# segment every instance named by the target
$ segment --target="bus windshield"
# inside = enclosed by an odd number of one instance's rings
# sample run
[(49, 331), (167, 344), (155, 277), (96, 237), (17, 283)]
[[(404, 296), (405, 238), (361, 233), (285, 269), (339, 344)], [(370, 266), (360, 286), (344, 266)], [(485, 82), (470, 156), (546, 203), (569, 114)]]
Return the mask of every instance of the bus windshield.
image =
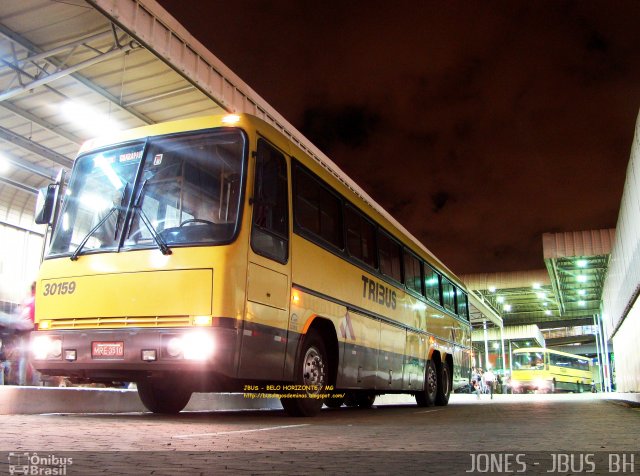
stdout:
[(159, 241), (169, 246), (192, 244), (222, 244), (230, 242), (235, 235), (240, 207), (244, 161), (244, 136), (238, 131), (225, 130), (176, 135), (91, 153), (77, 159), (73, 174), (65, 197), (60, 220), (52, 240), (50, 255), (84, 252), (155, 247)]
[(544, 370), (544, 354), (541, 352), (526, 352), (514, 354), (514, 364), (513, 366), (514, 370)]

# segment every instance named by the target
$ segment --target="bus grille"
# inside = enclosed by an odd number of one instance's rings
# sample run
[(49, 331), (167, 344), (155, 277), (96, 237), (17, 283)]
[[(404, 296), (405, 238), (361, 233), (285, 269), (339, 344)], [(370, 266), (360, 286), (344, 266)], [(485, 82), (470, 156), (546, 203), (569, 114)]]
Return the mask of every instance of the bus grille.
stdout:
[(50, 321), (50, 325), (49, 329), (53, 330), (58, 329), (80, 329), (103, 328), (120, 328), (143, 327), (183, 327), (191, 325), (191, 320), (189, 316), (144, 316), (128, 317), (109, 317), (87, 318), (55, 319)]

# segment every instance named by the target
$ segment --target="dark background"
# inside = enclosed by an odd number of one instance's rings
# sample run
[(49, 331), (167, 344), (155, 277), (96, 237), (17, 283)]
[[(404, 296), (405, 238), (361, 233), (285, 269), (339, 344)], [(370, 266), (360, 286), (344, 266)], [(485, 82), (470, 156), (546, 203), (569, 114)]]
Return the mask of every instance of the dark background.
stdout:
[(456, 273), (511, 271), (543, 268), (542, 233), (615, 227), (640, 101), (640, 1), (510, 1), (506, 2), (360, 1), (249, 0), (211, 1), (158, 0), (195, 37), (325, 153)]

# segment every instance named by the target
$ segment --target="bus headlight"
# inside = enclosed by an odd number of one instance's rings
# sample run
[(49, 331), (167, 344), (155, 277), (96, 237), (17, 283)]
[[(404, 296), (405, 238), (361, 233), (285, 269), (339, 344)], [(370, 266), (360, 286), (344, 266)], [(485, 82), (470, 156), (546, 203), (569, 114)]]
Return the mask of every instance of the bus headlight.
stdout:
[(173, 358), (182, 358), (190, 360), (207, 360), (214, 354), (214, 342), (213, 338), (209, 333), (201, 331), (193, 331), (180, 335), (169, 336), (165, 341), (165, 351), (167, 356)]
[(533, 383), (537, 389), (543, 389), (547, 387), (548, 387), (548, 383), (545, 381), (541, 379), (535, 379), (533, 382)]
[(184, 345), (183, 354), (185, 359), (196, 360), (206, 360), (213, 355), (214, 347), (213, 337), (209, 333), (195, 331), (184, 335), (183, 340)]
[(174, 336), (176, 337), (171, 337), (168, 341), (166, 345), (166, 349), (168, 356), (175, 358), (180, 357), (183, 351), (183, 345), (182, 338), (178, 336)]
[(62, 356), (62, 338), (57, 336), (40, 335), (33, 338), (31, 342), (31, 349), (33, 356), (36, 360), (59, 360)]

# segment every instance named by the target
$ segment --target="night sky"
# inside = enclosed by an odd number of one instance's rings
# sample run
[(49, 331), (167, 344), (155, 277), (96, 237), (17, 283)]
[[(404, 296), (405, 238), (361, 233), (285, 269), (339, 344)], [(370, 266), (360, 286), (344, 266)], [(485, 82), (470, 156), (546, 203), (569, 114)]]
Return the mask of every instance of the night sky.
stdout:
[(257, 0), (209, 1), (159, 0), (197, 39), (313, 142), (456, 273), (494, 272), (543, 269), (542, 233), (615, 227), (640, 100), (640, 1), (515, 1), (503, 2), (351, 1)]

